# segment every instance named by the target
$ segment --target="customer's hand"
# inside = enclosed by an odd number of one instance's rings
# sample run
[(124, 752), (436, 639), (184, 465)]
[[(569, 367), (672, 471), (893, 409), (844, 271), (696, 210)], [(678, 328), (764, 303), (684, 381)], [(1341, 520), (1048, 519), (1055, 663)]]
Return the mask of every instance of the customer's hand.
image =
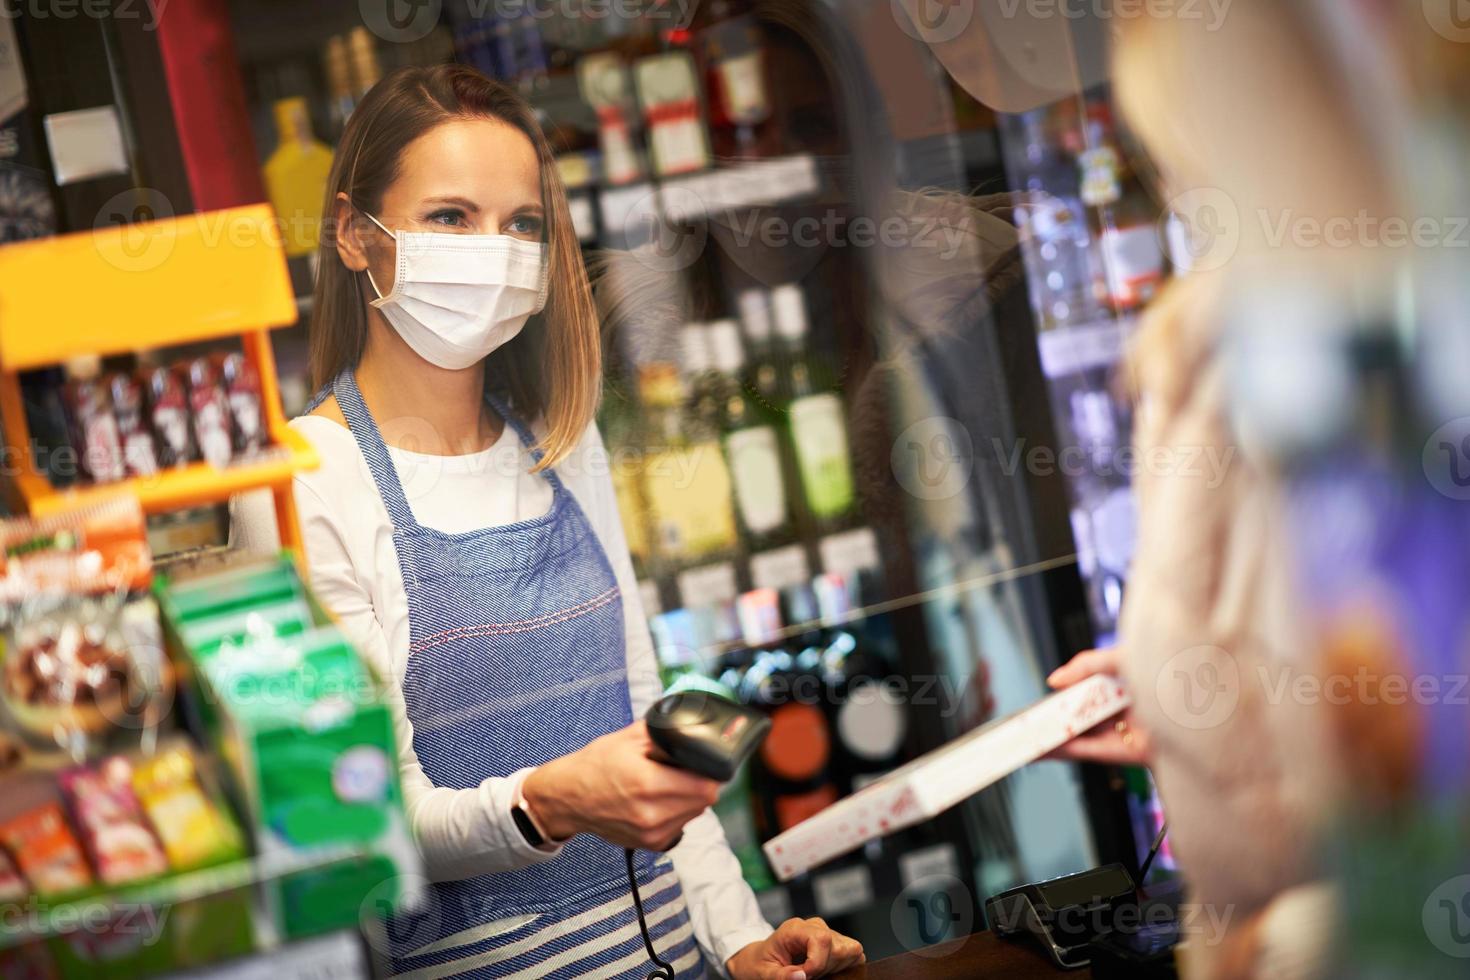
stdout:
[(685, 825), (717, 800), (720, 783), (653, 760), (655, 750), (642, 720), (627, 727), (596, 739), (578, 751), (543, 764), (528, 775), (521, 789), (527, 804), (544, 831), (557, 841), (581, 832), (591, 832), (618, 846), (660, 850), (673, 845)]
[[(1130, 707), (1121, 714), (1076, 737), (1050, 754), (1047, 758), (1117, 765), (1149, 765), (1152, 755), (1151, 741), (1147, 731), (1137, 721)], [(1094, 675), (1105, 674), (1118, 677), (1121, 671), (1121, 653), (1116, 647), (1079, 653), (1047, 678), (1048, 685), (1057, 690), (1072, 686)]]
[(821, 918), (799, 919), (787, 919), (767, 940), (752, 943), (727, 960), (726, 969), (732, 980), (806, 980), (835, 973), (864, 962), (866, 957), (859, 941), (831, 930)]

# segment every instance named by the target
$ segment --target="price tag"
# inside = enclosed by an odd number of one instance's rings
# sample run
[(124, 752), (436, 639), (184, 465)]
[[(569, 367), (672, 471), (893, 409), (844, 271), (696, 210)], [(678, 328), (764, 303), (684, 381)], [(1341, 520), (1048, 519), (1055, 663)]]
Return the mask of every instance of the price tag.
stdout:
[(844, 575), (850, 575), (861, 570), (881, 567), (881, 561), (876, 536), (870, 528), (860, 528), (831, 535), (819, 540), (819, 551), (824, 571)]
[(592, 241), (596, 235), (595, 216), (590, 196), (583, 194), (569, 196), (567, 202), (573, 226), (580, 241)]
[(763, 917), (770, 923), (777, 925), (794, 916), (792, 901), (788, 889), (779, 886), (756, 893), (756, 897), (759, 908)]
[(659, 590), (656, 582), (649, 580), (644, 580), (637, 583), (645, 617), (651, 617), (662, 612)]
[(808, 582), (811, 575), (804, 548), (795, 544), (753, 555), (750, 560), (751, 577), (755, 588), (781, 589)]
[(678, 575), (677, 582), (680, 597), (684, 606), (688, 608), (696, 608), (721, 605), (733, 602), (738, 594), (734, 565), (724, 562), (687, 570)]
[(960, 877), (958, 858), (954, 847), (949, 844), (939, 844), (903, 855), (899, 861), (901, 879), (904, 887), (908, 888), (917, 881), (936, 875), (942, 875), (955, 878)]
[(866, 865), (858, 865), (816, 876), (813, 880), (813, 892), (818, 915), (824, 917), (837, 916), (864, 908), (873, 901), (874, 895), (871, 872)]
[(634, 233), (655, 227), (658, 218), (654, 205), (657, 198), (650, 184), (640, 183), (618, 188), (606, 188), (600, 193), (599, 200), (603, 227), (611, 233), (619, 233), (630, 236)]

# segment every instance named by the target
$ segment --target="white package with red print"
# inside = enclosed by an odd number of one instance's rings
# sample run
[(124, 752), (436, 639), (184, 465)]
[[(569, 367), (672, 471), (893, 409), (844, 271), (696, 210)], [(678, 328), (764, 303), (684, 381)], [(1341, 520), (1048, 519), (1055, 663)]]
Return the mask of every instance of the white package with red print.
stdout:
[(876, 838), (932, 818), (1130, 706), (1131, 698), (1116, 678), (1098, 674), (1008, 716), (993, 721), (898, 768), (765, 843), (764, 851), (778, 878), (783, 882), (855, 849)]

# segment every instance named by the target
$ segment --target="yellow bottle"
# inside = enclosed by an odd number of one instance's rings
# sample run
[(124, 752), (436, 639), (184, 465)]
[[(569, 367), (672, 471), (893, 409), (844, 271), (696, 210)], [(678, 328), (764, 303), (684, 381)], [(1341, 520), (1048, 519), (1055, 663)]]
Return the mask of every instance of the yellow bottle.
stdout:
[(265, 164), (264, 175), (271, 202), (281, 223), (286, 254), (293, 257), (311, 253), (319, 242), (325, 192), (332, 161), (332, 151), (313, 136), (305, 98), (293, 97), (275, 101), (274, 109), (279, 144)]

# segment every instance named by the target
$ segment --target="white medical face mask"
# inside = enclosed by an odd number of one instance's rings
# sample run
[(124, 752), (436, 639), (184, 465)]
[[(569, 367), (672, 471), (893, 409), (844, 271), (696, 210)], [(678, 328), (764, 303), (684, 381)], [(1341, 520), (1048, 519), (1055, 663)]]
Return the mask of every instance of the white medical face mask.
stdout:
[(547, 292), (545, 245), (502, 235), (479, 235), (402, 231), (394, 233), (369, 213), (368, 217), (396, 242), (396, 266), (393, 291), (384, 296), (369, 272), (369, 279), (378, 298), (370, 303), (381, 311), (407, 344), (424, 359), (444, 369), (463, 369), (473, 365), (519, 334), (529, 316), (543, 309)]

